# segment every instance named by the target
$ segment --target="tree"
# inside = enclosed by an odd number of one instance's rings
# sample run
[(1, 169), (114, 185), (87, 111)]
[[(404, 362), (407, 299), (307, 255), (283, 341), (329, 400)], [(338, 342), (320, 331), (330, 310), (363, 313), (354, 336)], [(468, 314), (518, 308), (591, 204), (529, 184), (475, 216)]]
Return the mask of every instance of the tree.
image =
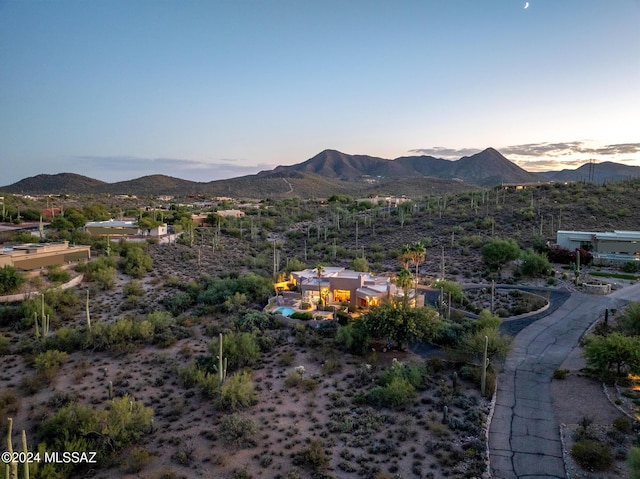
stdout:
[(418, 280), (419, 266), (425, 260), (426, 254), (426, 249), (422, 243), (418, 241), (411, 246), (410, 250), (412, 261), (415, 264), (416, 270), (415, 274), (416, 284)]
[(636, 373), (640, 370), (640, 337), (634, 336), (626, 336), (616, 332), (607, 336), (591, 335), (587, 337), (584, 351), (584, 355), (588, 365), (596, 369), (600, 374), (605, 375), (613, 372), (618, 376), (631, 372)]
[(442, 329), (443, 324), (436, 310), (430, 307), (414, 308), (396, 308), (391, 304), (387, 303), (372, 309), (361, 316), (362, 324), (371, 337), (379, 339), (387, 339), (393, 341), (402, 347), (412, 340), (420, 340), (431, 341), (436, 338)]
[(121, 252), (121, 257), (120, 266), (125, 273), (137, 278), (142, 278), (146, 272), (152, 270), (153, 259), (146, 253), (141, 245), (136, 243), (125, 243)]
[(521, 267), (521, 271), (524, 276), (534, 277), (543, 276), (548, 276), (551, 271), (551, 266), (547, 257), (544, 253), (537, 253), (532, 249), (528, 249), (522, 252), (521, 258), (522, 262)]
[(316, 266), (317, 279), (318, 283), (318, 301), (317, 305), (319, 310), (319, 308), (322, 302), (321, 286), (321, 282), (322, 276), (324, 272), (324, 269), (322, 264), (318, 263)]
[(485, 335), (488, 339), (487, 355), (490, 360), (504, 360), (511, 349), (512, 343), (512, 338), (501, 335), (496, 328), (488, 327), (466, 335), (462, 339), (460, 343), (459, 350), (477, 361), (481, 360), (483, 354), (485, 341)]
[(402, 305), (405, 310), (408, 306), (409, 291), (413, 283), (413, 280), (411, 274), (407, 269), (403, 269), (396, 275), (395, 282), (396, 286), (402, 289), (403, 293)]
[(412, 253), (411, 247), (409, 244), (405, 244), (402, 248), (401, 252), (398, 258), (399, 260), (403, 265), (404, 269), (408, 270), (410, 262), (412, 261), (413, 254)]
[(520, 255), (521, 250), (515, 240), (511, 239), (494, 239), (484, 244), (481, 249), (481, 253), (483, 260), (491, 269), (498, 270), (505, 264), (510, 261), (517, 259)]

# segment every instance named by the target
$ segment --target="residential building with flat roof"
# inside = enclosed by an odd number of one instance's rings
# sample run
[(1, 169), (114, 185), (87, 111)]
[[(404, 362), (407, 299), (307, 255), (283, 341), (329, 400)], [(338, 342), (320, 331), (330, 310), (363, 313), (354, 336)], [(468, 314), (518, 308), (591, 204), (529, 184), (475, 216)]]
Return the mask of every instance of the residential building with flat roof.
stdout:
[(90, 260), (90, 246), (86, 245), (69, 245), (67, 241), (56, 243), (24, 244), (0, 249), (0, 267), (7, 265), (26, 271), (54, 265), (62, 265), (71, 261)]

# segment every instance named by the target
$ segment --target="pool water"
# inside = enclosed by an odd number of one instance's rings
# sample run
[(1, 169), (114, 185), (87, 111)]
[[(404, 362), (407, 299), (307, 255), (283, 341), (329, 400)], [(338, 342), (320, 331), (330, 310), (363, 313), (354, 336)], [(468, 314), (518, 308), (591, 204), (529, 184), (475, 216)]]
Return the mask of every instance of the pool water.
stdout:
[(279, 313), (283, 315), (288, 317), (292, 315), (295, 311), (293, 308), (287, 307), (280, 307), (273, 311), (276, 313)]

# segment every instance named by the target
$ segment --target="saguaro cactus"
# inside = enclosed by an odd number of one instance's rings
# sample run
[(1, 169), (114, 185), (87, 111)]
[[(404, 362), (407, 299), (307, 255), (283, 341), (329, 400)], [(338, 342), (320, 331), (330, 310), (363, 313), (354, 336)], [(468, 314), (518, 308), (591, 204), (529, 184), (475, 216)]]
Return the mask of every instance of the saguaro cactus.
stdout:
[(86, 312), (87, 326), (90, 333), (91, 330), (91, 322), (89, 304), (89, 290), (87, 287), (86, 294)]
[[(7, 474), (8, 479), (18, 479), (18, 464), (11, 456), (12, 461), (8, 463), (6, 468)], [(13, 418), (7, 418), (8, 425), (7, 440), (7, 451), (13, 456), (12, 434)]]
[[(22, 450), (26, 455), (28, 452), (26, 433), (25, 430), (22, 430), (21, 436), (22, 442)], [(24, 466), (24, 479), (30, 479), (29, 463), (25, 461)]]
[(485, 394), (486, 382), (486, 375), (488, 363), (489, 362), (487, 357), (488, 351), (488, 336), (485, 336), (484, 346), (483, 353), (483, 358), (481, 366), (481, 393), (484, 397)]
[(446, 424), (448, 420), (448, 407), (446, 404), (443, 408), (443, 411), (442, 424)]
[(218, 380), (219, 386), (222, 386), (226, 379), (227, 369), (227, 357), (223, 358), (223, 335), (221, 332), (219, 335), (219, 353), (217, 357), (218, 361), (217, 371), (218, 375)]

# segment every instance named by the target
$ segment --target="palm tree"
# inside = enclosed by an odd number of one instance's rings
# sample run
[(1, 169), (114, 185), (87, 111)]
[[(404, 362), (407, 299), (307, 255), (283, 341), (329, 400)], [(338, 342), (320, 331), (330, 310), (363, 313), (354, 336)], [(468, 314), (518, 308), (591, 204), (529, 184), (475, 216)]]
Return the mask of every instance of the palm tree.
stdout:
[(405, 270), (409, 268), (409, 264), (412, 260), (412, 248), (409, 244), (405, 244), (402, 248), (401, 252), (398, 258), (401, 263), (403, 264)]
[(417, 242), (410, 248), (412, 256), (412, 261), (416, 267), (415, 280), (417, 286), (418, 278), (418, 274), (419, 266), (425, 259), (426, 253), (426, 249), (421, 242)]
[(405, 309), (408, 305), (408, 296), (409, 290), (413, 283), (413, 279), (411, 274), (408, 269), (404, 268), (396, 275), (395, 282), (396, 286), (403, 290), (403, 306)]
[(321, 301), (322, 301), (321, 286), (321, 282), (322, 274), (324, 273), (324, 269), (322, 264), (318, 263), (315, 268), (317, 272), (318, 285), (318, 289), (319, 297), (317, 305), (317, 309), (319, 309)]

